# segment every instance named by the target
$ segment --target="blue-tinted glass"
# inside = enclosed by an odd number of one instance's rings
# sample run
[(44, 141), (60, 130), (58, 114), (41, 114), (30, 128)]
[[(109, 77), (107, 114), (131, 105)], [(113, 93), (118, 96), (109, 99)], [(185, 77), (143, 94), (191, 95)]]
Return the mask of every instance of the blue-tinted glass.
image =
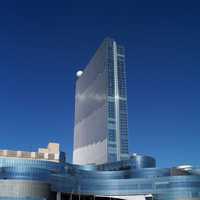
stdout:
[(110, 129), (108, 130), (109, 134), (108, 132), (109, 137), (109, 141), (116, 141), (116, 131), (114, 129)]

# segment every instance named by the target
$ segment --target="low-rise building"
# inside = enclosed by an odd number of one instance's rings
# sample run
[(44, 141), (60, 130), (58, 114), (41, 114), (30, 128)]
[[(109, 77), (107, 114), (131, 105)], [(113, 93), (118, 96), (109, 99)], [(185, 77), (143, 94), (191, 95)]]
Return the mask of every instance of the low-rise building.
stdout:
[[(113, 199), (138, 200), (143, 199), (148, 200), (152, 199), (159, 200), (200, 200), (200, 168), (189, 166), (181, 166), (169, 168), (156, 168), (155, 161), (152, 157), (134, 154), (130, 159), (101, 165), (74, 165), (63, 161), (63, 158), (58, 160), (58, 155), (61, 155), (58, 144), (49, 144), (47, 149), (40, 149), (33, 157), (31, 152), (9, 151), (1, 151), (0, 158), (0, 199), (6, 200), (62, 200), (66, 199), (75, 200), (80, 200), (99, 199), (97, 200)], [(45, 154), (41, 157), (34, 156), (38, 153)], [(48, 158), (55, 153), (55, 157)]]

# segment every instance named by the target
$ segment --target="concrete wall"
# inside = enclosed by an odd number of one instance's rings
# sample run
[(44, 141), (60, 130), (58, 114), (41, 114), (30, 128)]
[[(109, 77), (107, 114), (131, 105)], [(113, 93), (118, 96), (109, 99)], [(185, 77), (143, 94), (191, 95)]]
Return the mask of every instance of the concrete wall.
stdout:
[(28, 181), (10, 180), (0, 180), (0, 199), (5, 198), (44, 198), (48, 198), (50, 194), (50, 188), (49, 184), (44, 183), (36, 181)]

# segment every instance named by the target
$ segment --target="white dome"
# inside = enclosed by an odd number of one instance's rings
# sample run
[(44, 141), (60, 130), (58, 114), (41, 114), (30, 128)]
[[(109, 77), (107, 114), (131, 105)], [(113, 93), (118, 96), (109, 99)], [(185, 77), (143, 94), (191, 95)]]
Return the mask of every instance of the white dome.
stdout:
[(84, 71), (80, 70), (76, 72), (76, 76), (78, 77), (82, 76), (83, 72)]
[(177, 166), (177, 169), (188, 171), (192, 169), (192, 166), (190, 165), (179, 165), (181, 166)]

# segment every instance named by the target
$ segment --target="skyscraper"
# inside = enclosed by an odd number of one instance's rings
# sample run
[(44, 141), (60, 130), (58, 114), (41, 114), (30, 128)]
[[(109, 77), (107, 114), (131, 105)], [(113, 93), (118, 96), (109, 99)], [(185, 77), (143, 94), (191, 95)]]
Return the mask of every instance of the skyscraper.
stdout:
[(126, 77), (125, 66), (125, 55), (124, 48), (116, 43), (116, 41), (110, 38), (106, 38), (96, 52), (84, 70), (77, 72), (75, 110), (75, 121), (74, 140), (73, 159), (73, 163), (78, 164), (93, 164), (91, 163), (99, 164), (121, 160), (128, 158), (128, 154), (127, 107)]

